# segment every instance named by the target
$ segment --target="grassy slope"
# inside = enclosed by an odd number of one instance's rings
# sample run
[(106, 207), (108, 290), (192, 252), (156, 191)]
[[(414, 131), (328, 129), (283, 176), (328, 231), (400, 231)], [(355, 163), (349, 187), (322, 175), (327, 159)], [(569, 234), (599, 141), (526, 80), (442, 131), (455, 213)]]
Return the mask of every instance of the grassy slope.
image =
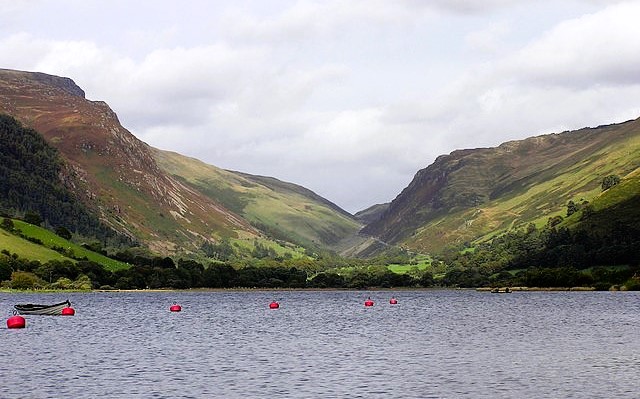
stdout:
[(27, 240), (9, 233), (1, 228), (0, 230), (0, 250), (6, 250), (12, 254), (16, 254), (21, 258), (32, 260), (36, 260), (42, 263), (54, 260), (61, 261), (66, 260), (75, 261), (49, 248), (31, 242)]
[(415, 257), (413, 264), (392, 264), (388, 265), (388, 269), (393, 272), (401, 274), (409, 272), (415, 269), (420, 270), (426, 270), (431, 268), (432, 264), (432, 260), (429, 256), (419, 255)]
[(338, 210), (309, 191), (301, 187), (274, 179), (227, 171), (175, 153), (157, 150), (154, 154), (159, 165), (166, 171), (197, 187), (199, 191), (223, 203), (224, 206), (240, 214), (251, 222), (263, 225), (292, 241), (300, 243), (313, 243), (330, 247), (336, 244), (342, 239), (356, 232), (361, 226), (347, 214)]
[(19, 237), (10, 235), (5, 230), (0, 230), (9, 237), (5, 241), (4, 234), (0, 241), (0, 247), (5, 248), (5, 242), (10, 253), (16, 253), (23, 258), (37, 260), (44, 262), (51, 260), (70, 260), (75, 261), (51, 249), (54, 247), (64, 248), (78, 258), (86, 257), (89, 260), (100, 264), (106, 269), (112, 271), (129, 268), (128, 264), (107, 257), (101, 254), (94, 252), (60, 237), (46, 229), (23, 222), (18, 220), (14, 220), (14, 226), (18, 230), (25, 236), (39, 239), (44, 245), (39, 245)]
[(594, 214), (586, 220), (583, 220), (583, 212), (577, 212), (573, 215), (565, 220), (564, 224), (571, 228), (584, 228), (592, 230), (610, 231), (618, 221), (624, 220), (626, 225), (640, 230), (640, 168), (624, 177), (618, 185), (596, 195), (590, 203), (593, 208)]
[[(587, 158), (581, 158), (576, 162), (568, 166), (563, 163), (548, 170), (536, 180), (531, 180), (526, 184), (478, 207), (450, 213), (433, 220), (418, 229), (414, 235), (406, 240), (405, 244), (411, 248), (437, 252), (449, 244), (457, 244), (487, 239), (506, 230), (525, 226), (531, 222), (539, 226), (544, 225), (550, 217), (558, 215), (565, 217), (566, 213), (566, 205), (570, 199), (579, 204), (582, 200), (593, 201), (600, 195), (602, 179), (607, 175), (616, 174), (622, 177), (626, 175), (625, 171), (633, 171), (640, 167), (640, 135), (635, 134), (613, 142), (602, 147)], [(628, 198), (628, 193), (622, 196)]]

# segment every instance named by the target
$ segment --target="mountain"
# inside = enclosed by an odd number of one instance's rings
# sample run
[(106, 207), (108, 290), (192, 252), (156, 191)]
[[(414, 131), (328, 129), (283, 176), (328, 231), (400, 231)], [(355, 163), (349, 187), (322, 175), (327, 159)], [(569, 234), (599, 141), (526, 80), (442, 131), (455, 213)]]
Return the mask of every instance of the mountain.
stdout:
[[(361, 232), (377, 237), (388, 243), (401, 245), (417, 251), (438, 252), (447, 246), (488, 238), (500, 232), (534, 223), (539, 226), (545, 224), (551, 216), (566, 216), (569, 200), (579, 204), (592, 200), (600, 195), (603, 178), (612, 175), (619, 176), (623, 180), (638, 170), (640, 163), (640, 119), (623, 123), (554, 134), (549, 134), (505, 143), (497, 147), (460, 150), (439, 157), (429, 166), (417, 172), (413, 180), (391, 203), (379, 218), (366, 226)], [(630, 193), (629, 201), (637, 201), (639, 193)]]
[(390, 204), (386, 203), (384, 204), (376, 204), (358, 212), (354, 215), (356, 219), (360, 221), (364, 224), (369, 224), (379, 219), (381, 216), (388, 208)]
[(116, 230), (147, 244), (154, 252), (167, 253), (182, 247), (193, 250), (194, 244), (210, 237), (212, 230), (230, 236), (242, 230), (257, 236), (257, 231), (246, 222), (214, 201), (161, 171), (153, 158), (150, 147), (121, 126), (115, 113), (103, 102), (85, 100), (84, 92), (69, 79), (42, 74), (7, 70), (0, 70), (0, 112), (7, 113), (38, 132), (61, 153), (74, 173), (65, 177), (72, 180), (79, 198), (98, 214), (100, 219)]
[(334, 204), (301, 186), (281, 181), (272, 177), (258, 176), (218, 168), (204, 163), (196, 159), (183, 156), (174, 152), (154, 150), (153, 154), (160, 168), (207, 196), (218, 200), (226, 207), (241, 215), (253, 225), (268, 233), (273, 237), (307, 246), (338, 249), (341, 241), (357, 232), (361, 226), (351, 215)]
[[(288, 231), (291, 225), (299, 223), (308, 227), (306, 232), (301, 232), (300, 237), (320, 245), (339, 241), (342, 237), (360, 226), (343, 211), (305, 189), (272, 179), (239, 174), (215, 169), (176, 154), (164, 153), (142, 142), (120, 124), (116, 115), (105, 102), (87, 100), (83, 91), (71, 79), (38, 73), (0, 69), (0, 112), (14, 117), (26, 127), (36, 131), (58, 150), (65, 162), (64, 172), (59, 176), (81, 202), (103, 222), (118, 232), (147, 245), (155, 253), (170, 254), (195, 251), (206, 241), (217, 242), (223, 239), (237, 239), (249, 242), (264, 236), (265, 230)], [(194, 172), (182, 171), (180, 167), (189, 168), (190, 161), (202, 168), (197, 183), (189, 182)], [(283, 198), (287, 199), (288, 212), (296, 216), (288, 220), (286, 211), (269, 213), (282, 205)], [(234, 199), (224, 195), (230, 194), (229, 187), (244, 187)], [(252, 211), (244, 209), (243, 200), (247, 206), (264, 209)], [(323, 218), (328, 220), (324, 225), (314, 226)], [(261, 195), (266, 196), (260, 200), (250, 200)], [(164, 168), (172, 165), (170, 173)]]
[(37, 223), (44, 220), (51, 228), (75, 232), (84, 236), (90, 236), (111, 244), (126, 243), (130, 240), (117, 234), (99, 221), (97, 217), (80, 202), (77, 197), (64, 183), (60, 176), (66, 174), (65, 164), (57, 150), (47, 143), (39, 133), (31, 129), (25, 128), (11, 116), (0, 114), (0, 209), (4, 215), (23, 214)]
[[(19, 169), (8, 169), (3, 157), (2, 173), (14, 182), (33, 176), (30, 171), (44, 152), (56, 168), (43, 169), (40, 179), (60, 180), (53, 185), (39, 184), (47, 192), (55, 192), (59, 207), (72, 207), (66, 215), (82, 215), (82, 226), (65, 226), (79, 230), (98, 220), (115, 231), (147, 246), (155, 253), (163, 255), (201, 251), (204, 244), (218, 244), (247, 253), (257, 240), (288, 246), (292, 243), (314, 249), (331, 250), (348, 255), (372, 255), (391, 246), (399, 246), (417, 252), (437, 253), (452, 245), (485, 241), (503, 232), (525, 227), (532, 223), (539, 227), (547, 224), (550, 218), (566, 217), (569, 207), (580, 208), (580, 215), (565, 219), (563, 224), (596, 230), (600, 228), (617, 229), (621, 223), (635, 223), (638, 207), (637, 179), (640, 162), (640, 120), (535, 137), (505, 143), (497, 147), (459, 150), (439, 157), (432, 164), (418, 172), (411, 183), (391, 203), (373, 206), (353, 216), (304, 187), (273, 178), (225, 170), (173, 152), (156, 149), (142, 142), (120, 124), (116, 115), (104, 102), (87, 100), (83, 91), (71, 79), (44, 74), (0, 69), (0, 112), (16, 119), (29, 131), (36, 131), (58, 154), (38, 151), (30, 158), (12, 146), (13, 136), (3, 135), (3, 150), (17, 152), (10, 159), (30, 162)], [(620, 181), (615, 188), (602, 192), (603, 179), (613, 177)], [(0, 203), (16, 209), (30, 202), (13, 195), (14, 203)], [(44, 198), (43, 190), (32, 189), (34, 200)], [(25, 187), (35, 187), (37, 180), (29, 178)]]

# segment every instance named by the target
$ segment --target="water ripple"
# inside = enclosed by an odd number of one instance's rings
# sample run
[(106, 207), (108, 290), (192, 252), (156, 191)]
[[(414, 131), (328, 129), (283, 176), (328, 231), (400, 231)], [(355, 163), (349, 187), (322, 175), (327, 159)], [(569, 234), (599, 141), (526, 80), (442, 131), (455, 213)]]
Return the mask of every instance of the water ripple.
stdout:
[[(635, 398), (640, 367), (640, 340), (637, 331), (639, 293), (516, 293), (501, 296), (470, 291), (360, 292), (256, 292), (93, 293), (68, 295), (77, 311), (74, 317), (27, 316), (26, 330), (2, 329), (3, 357), (0, 374), (6, 378), (0, 397), (147, 398), (419, 398), (606, 397)], [(12, 305), (21, 302), (57, 302), (64, 299), (54, 294), (0, 294), (8, 318)], [(176, 301), (184, 308), (180, 313), (170, 313), (167, 308)], [(268, 303), (274, 298), (281, 302), (280, 310), (268, 310)], [(362, 302), (369, 296), (377, 302), (373, 308), (365, 308)], [(392, 295), (399, 299), (399, 305), (390, 306), (387, 301)]]

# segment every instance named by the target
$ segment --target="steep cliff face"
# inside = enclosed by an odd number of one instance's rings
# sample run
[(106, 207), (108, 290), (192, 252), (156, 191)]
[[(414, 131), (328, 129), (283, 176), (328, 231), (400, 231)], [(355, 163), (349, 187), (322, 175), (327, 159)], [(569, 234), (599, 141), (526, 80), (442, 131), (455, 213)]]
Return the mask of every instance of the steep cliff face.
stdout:
[(152, 249), (161, 253), (170, 253), (181, 249), (188, 250), (204, 240), (234, 235), (241, 231), (254, 235), (258, 232), (244, 220), (226, 209), (214, 200), (185, 185), (159, 168), (148, 145), (142, 142), (121, 126), (115, 113), (104, 102), (85, 100), (83, 91), (70, 79), (43, 74), (6, 70), (0, 70), (0, 111), (13, 116), (25, 125), (38, 131), (62, 153), (68, 163), (67, 173), (63, 178), (89, 207), (96, 210), (104, 221), (115, 229), (148, 243)]
[(61, 77), (38, 72), (26, 72), (0, 68), (0, 73), (3, 77), (3, 82), (9, 84), (15, 88), (21, 88), (31, 93), (38, 90), (32, 85), (35, 83), (39, 84), (40, 89), (52, 94), (56, 91), (60, 90), (65, 92), (70, 95), (85, 98), (85, 93), (72, 79), (65, 77)]
[(366, 225), (372, 223), (380, 218), (383, 213), (387, 210), (390, 204), (388, 202), (383, 204), (377, 204), (365, 209), (358, 212), (354, 215), (357, 220)]
[(472, 240), (494, 230), (538, 220), (563, 211), (568, 200), (592, 197), (596, 194), (604, 176), (610, 174), (625, 175), (640, 167), (640, 119), (620, 124), (540, 136), (506, 143), (494, 148), (460, 150), (438, 157), (430, 166), (417, 172), (413, 180), (394, 200), (380, 218), (365, 227), (363, 233), (375, 236), (391, 243), (403, 243), (418, 249), (433, 250), (461, 240)]

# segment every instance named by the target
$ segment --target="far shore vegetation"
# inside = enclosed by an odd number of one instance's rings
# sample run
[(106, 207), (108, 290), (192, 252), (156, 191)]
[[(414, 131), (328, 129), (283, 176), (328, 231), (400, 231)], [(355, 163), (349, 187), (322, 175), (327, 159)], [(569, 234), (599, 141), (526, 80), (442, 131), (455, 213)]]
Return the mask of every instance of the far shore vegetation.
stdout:
[[(6, 290), (69, 290), (80, 291), (99, 290), (182, 289), (240, 289), (245, 288), (268, 289), (325, 289), (418, 288), (536, 287), (542, 289), (640, 290), (640, 275), (637, 264), (632, 263), (634, 253), (629, 251), (621, 237), (634, 237), (622, 231), (618, 232), (616, 242), (562, 229), (555, 229), (551, 222), (541, 230), (532, 225), (526, 229), (505, 234), (487, 243), (460, 250), (452, 249), (435, 258), (396, 248), (372, 259), (348, 259), (329, 254), (300, 257), (284, 256), (256, 242), (250, 257), (239, 258), (232, 244), (208, 245), (212, 257), (207, 260), (154, 256), (140, 247), (126, 248), (110, 253), (95, 242), (88, 244), (73, 243), (71, 235), (62, 229), (52, 232), (37, 225), (38, 220), (32, 217), (29, 221), (7, 218), (0, 219), (0, 243), (12, 242), (17, 247), (16, 240), (31, 246), (26, 250), (31, 254), (50, 251), (57, 256), (42, 255), (41, 260), (0, 249), (0, 286)], [(583, 240), (588, 240), (591, 246), (585, 247)]]

